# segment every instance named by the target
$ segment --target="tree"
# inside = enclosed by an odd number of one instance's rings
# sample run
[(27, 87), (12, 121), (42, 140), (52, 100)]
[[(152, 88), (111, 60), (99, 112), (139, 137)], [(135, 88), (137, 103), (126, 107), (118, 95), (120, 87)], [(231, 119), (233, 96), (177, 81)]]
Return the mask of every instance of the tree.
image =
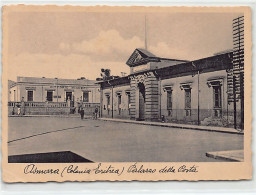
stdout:
[(103, 69), (102, 67), (101, 72), (101, 78), (102, 76), (103, 80), (107, 80), (110, 79), (111, 75), (110, 77), (111, 70), (109, 69)]
[(111, 74), (111, 70), (109, 69), (103, 69), (102, 67), (101, 71), (101, 75), (100, 73), (101, 77), (102, 78), (96, 78), (97, 81), (105, 80), (103, 81), (108, 80), (109, 80), (117, 78), (119, 78), (119, 76), (112, 76)]

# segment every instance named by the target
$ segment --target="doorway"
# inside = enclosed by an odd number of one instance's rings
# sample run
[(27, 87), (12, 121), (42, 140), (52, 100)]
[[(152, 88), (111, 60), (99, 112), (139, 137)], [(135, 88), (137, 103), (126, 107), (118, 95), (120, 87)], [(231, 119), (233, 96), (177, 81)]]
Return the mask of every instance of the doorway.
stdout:
[(66, 103), (69, 99), (70, 101), (70, 107), (74, 107), (74, 95), (73, 97), (72, 92), (66, 92)]
[(145, 120), (145, 87), (143, 83), (139, 83), (138, 85), (139, 91), (139, 120)]
[(66, 102), (68, 100), (72, 101), (72, 92), (66, 92)]

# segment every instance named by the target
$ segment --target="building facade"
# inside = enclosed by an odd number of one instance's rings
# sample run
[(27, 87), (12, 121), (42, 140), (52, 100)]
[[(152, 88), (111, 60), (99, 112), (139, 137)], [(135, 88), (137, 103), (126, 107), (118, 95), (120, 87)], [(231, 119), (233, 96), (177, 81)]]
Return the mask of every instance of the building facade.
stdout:
[[(75, 79), (66, 79), (50, 78), (22, 77), (17, 77), (17, 82), (9, 81), (9, 106), (14, 108), (22, 102), (25, 102), (26, 108), (26, 114), (47, 114), (52, 112), (56, 114), (70, 113), (70, 108), (73, 108), (73, 112), (77, 112), (79, 107), (94, 107), (99, 105), (100, 99), (99, 85), (95, 84), (95, 81), (83, 78)], [(43, 110), (47, 107), (55, 109)]]
[[(99, 82), (101, 89), (101, 109), (102, 117), (124, 118), (134, 120), (138, 120), (172, 122), (211, 125), (227, 126), (232, 125), (234, 111), (232, 103), (228, 102), (228, 82), (227, 73), (232, 67), (232, 52), (217, 55), (193, 61), (178, 60), (172, 59), (160, 58), (143, 49), (136, 49), (126, 63), (130, 68), (130, 75), (115, 79)], [(237, 106), (237, 117), (239, 121), (240, 108)]]
[(43, 78), (29, 77), (17, 77), (17, 82), (13, 82), (9, 89), (9, 101), (17, 101), (17, 102), (21, 101), (22, 97), (24, 98), (24, 101), (31, 102), (46, 102), (44, 101), (53, 102), (66, 102), (68, 99), (75, 102), (78, 101), (89, 102), (87, 103), (99, 102), (99, 88), (95, 81), (81, 78), (76, 80), (72, 79)]

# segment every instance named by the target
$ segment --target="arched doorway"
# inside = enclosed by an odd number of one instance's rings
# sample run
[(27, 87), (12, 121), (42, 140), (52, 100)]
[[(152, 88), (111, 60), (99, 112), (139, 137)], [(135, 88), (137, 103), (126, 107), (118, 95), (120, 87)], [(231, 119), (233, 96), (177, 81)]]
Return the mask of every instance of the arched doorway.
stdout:
[(145, 120), (145, 87), (143, 83), (138, 83), (139, 93), (139, 120)]

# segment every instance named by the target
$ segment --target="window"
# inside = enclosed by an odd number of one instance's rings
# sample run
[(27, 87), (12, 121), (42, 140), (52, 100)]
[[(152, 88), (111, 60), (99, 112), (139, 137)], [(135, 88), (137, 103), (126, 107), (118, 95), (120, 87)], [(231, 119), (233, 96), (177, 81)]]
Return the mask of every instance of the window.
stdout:
[(121, 95), (118, 95), (118, 104), (120, 107), (121, 103)]
[(221, 117), (222, 115), (222, 103), (221, 92), (221, 88), (223, 81), (222, 79), (211, 79), (213, 80), (208, 80), (207, 85), (209, 86), (207, 87), (212, 87), (213, 91), (213, 116), (216, 117)]
[(131, 98), (130, 94), (128, 94), (128, 113), (130, 116), (130, 106)]
[(173, 91), (169, 90), (167, 92), (167, 110), (172, 110), (172, 92)]
[(110, 96), (107, 96), (107, 107), (109, 110), (110, 100)]
[(105, 97), (107, 97), (107, 106), (108, 114), (109, 116), (110, 104), (110, 96), (109, 95)]
[(217, 117), (221, 117), (221, 102), (222, 104), (221, 99), (221, 86), (213, 86), (213, 97), (214, 95), (213, 99), (214, 103), (213, 101), (214, 107), (214, 116)]
[(89, 92), (83, 92), (83, 102), (89, 102)]
[(53, 100), (53, 91), (47, 91), (47, 101), (52, 102)]
[(118, 108), (119, 116), (121, 113), (121, 97), (123, 96), (119, 95), (118, 96)]
[(185, 109), (191, 109), (191, 89), (185, 89)]
[(27, 101), (33, 101), (33, 91), (27, 91)]
[(72, 92), (66, 92), (66, 101), (70, 100), (71, 102), (72, 100)]
[(172, 114), (172, 90), (167, 90), (167, 106), (168, 116), (171, 116)]
[(181, 90), (184, 90), (185, 100), (185, 116), (191, 116), (191, 88), (192, 82), (189, 82), (185, 83), (181, 83), (180, 86)]
[(185, 89), (185, 106), (186, 116), (191, 116), (191, 89)]
[(166, 103), (167, 107), (166, 105), (167, 109), (167, 112), (168, 116), (172, 116), (172, 93), (173, 85), (164, 85), (163, 87), (163, 91), (166, 92), (166, 99), (167, 97), (166, 101), (167, 105)]
[(221, 108), (221, 87), (219, 86), (213, 86), (213, 90), (214, 100), (214, 108)]

